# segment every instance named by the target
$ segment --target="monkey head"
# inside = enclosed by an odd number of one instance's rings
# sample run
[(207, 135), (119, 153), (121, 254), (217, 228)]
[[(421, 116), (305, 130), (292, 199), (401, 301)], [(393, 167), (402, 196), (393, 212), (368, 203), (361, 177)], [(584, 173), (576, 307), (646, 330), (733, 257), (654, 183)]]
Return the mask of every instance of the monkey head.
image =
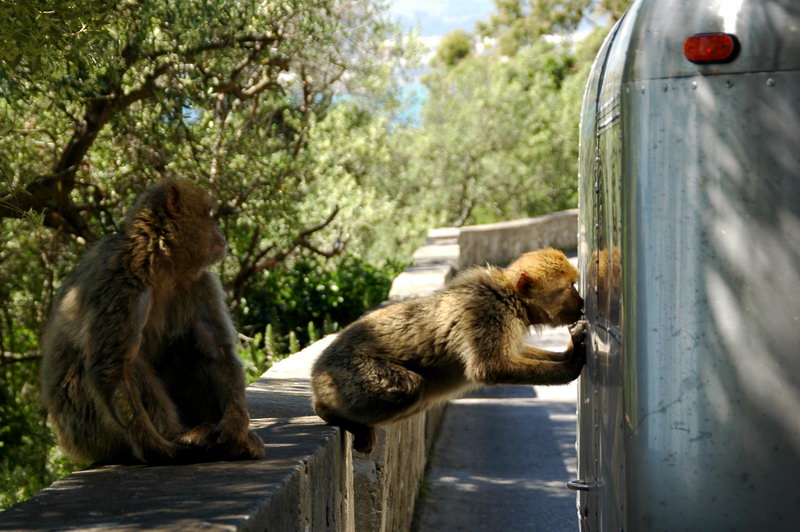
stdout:
[(224, 236), (216, 224), (213, 216), (214, 200), (209, 194), (191, 182), (184, 180), (168, 180), (148, 189), (142, 194), (125, 220), (124, 233), (132, 244), (134, 256), (139, 255), (139, 262), (151, 268), (167, 266), (180, 273), (196, 274), (222, 259), (225, 255), (227, 244)]
[(578, 280), (578, 271), (561, 251), (549, 247), (522, 255), (506, 269), (506, 276), (515, 293), (526, 309), (528, 320), (531, 325), (546, 325), (553, 326), (568, 325), (581, 319), (583, 302), (574, 285)]

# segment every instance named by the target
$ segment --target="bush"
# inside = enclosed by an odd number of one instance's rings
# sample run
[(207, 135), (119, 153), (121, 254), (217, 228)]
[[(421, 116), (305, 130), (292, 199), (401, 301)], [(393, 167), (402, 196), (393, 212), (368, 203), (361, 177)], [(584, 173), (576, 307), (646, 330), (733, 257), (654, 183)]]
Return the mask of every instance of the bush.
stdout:
[(349, 256), (331, 268), (327, 263), (309, 258), (294, 263), (291, 267), (272, 270), (252, 283), (246, 300), (240, 301), (237, 314), (240, 331), (247, 337), (240, 354), (246, 365), (249, 379), (255, 379), (275, 361), (299, 350), (323, 336), (337, 331), (386, 299), (393, 279), (405, 268), (406, 264), (389, 260), (381, 267), (377, 267), (357, 257)]
[[(336, 331), (386, 299), (393, 279), (405, 266), (401, 262), (387, 261), (380, 269), (357, 257), (349, 257), (332, 266), (320, 260), (304, 259), (290, 268), (273, 270), (253, 284), (253, 289), (239, 305), (239, 328), (245, 336), (239, 351), (249, 381), (255, 380), (276, 361), (313, 342), (323, 335)], [(0, 446), (0, 510), (29, 497), (54, 481), (85, 465), (72, 462), (61, 453), (40, 407), (38, 384), (38, 358), (32, 357), (24, 360), (3, 360), (0, 366)]]
[(39, 407), (37, 379), (38, 361), (34, 359), (6, 363), (1, 369), (4, 386), (0, 387), (0, 474), (0, 510), (28, 498), (37, 491), (81, 466), (65, 458), (56, 446), (52, 431), (46, 425), (43, 413)]

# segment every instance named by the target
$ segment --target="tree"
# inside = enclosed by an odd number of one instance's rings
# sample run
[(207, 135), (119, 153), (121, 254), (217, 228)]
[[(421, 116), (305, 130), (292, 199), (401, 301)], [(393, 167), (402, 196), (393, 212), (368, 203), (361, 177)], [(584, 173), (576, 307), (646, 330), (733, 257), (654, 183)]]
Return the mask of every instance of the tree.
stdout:
[[(3, 151), (17, 156), (0, 167), (7, 190), (0, 193), (0, 218), (21, 218), (36, 212), (46, 226), (87, 243), (114, 229), (115, 214), (146, 181), (178, 173), (201, 182), (215, 190), (224, 206), (218, 215), (233, 234), (232, 245), (245, 251), (233, 275), (234, 293), (239, 297), (248, 278), (279, 263), (299, 248), (331, 256), (343, 250), (341, 205), (301, 212), (297, 207), (310, 191), (308, 145), (319, 122), (323, 121), (335, 94), (348, 94), (350, 98), (369, 97), (391, 106), (389, 88), (391, 63), (384, 62), (398, 52), (384, 45), (393, 30), (380, 16), (380, 5), (370, 1), (304, 0), (266, 4), (253, 0), (230, 4), (188, 0), (180, 3), (125, 1), (92, 40), (90, 50), (63, 63), (62, 70), (44, 78), (25, 61), (16, 67), (14, 81), (5, 82), (4, 123), (9, 125), (0, 141)], [(327, 247), (311, 238), (329, 228), (332, 239)]]
[[(587, 0), (496, 0), (497, 11), (488, 22), (477, 24), (477, 35), (453, 34), (443, 41), (424, 81), (430, 93), (422, 112), (423, 123), (413, 144), (414, 152), (408, 172), (418, 180), (425, 180), (435, 193), (428, 201), (428, 211), (441, 213), (439, 222), (456, 225), (488, 222), (546, 213), (576, 206), (578, 125), (582, 94), (590, 66), (608, 27), (601, 27), (584, 41), (576, 42), (567, 34), (556, 38), (552, 33), (573, 31), (587, 14), (591, 3)], [(472, 40), (481, 41), (483, 52), (463, 53)]]
[[(379, 239), (386, 250), (399, 238), (385, 229), (397, 227), (397, 234), (412, 234), (420, 229), (398, 221), (395, 204), (414, 202), (392, 195), (405, 188), (381, 181), (397, 163), (390, 151), (392, 127), (390, 121), (397, 107), (395, 69), (408, 56), (398, 32), (386, 19), (382, 0), (312, 0), (213, 2), (202, 0), (121, 0), (117, 2), (33, 1), (0, 4), (0, 38), (5, 46), (0, 55), (0, 246), (0, 298), (0, 379), (8, 394), (0, 399), (3, 418), (27, 420), (0, 431), (0, 459), (13, 443), (16, 462), (2, 462), (3, 477), (24, 477), (23, 473), (6, 473), (35, 463), (36, 487), (52, 477), (53, 464), (46, 459), (53, 439), (35, 413), (36, 339), (57, 285), (87, 244), (115, 230), (134, 197), (153, 179), (175, 176), (190, 178), (217, 194), (219, 206), (215, 214), (232, 248), (219, 270), (241, 324), (251, 332), (265, 330), (264, 316), (249, 314), (248, 296), (266, 285), (270, 272), (310, 258), (343, 258), (349, 249), (369, 255)], [(19, 459), (21, 437), (36, 440), (26, 448), (38, 459)], [(403, 250), (414, 243), (407, 237)], [(388, 257), (371, 255), (376, 262)]]
[(3, 45), (0, 49), (0, 73), (9, 74), (22, 65), (29, 67), (33, 71), (42, 73), (44, 77), (58, 67), (58, 63), (77, 54), (90, 47), (90, 43), (96, 38), (110, 15), (114, 14), (120, 2), (119, 0), (0, 0), (0, 41)]
[(442, 211), (448, 213), (446, 223), (461, 225), (468, 222), (491, 221), (544, 213), (570, 206), (575, 194), (562, 195), (554, 192), (563, 178), (575, 169), (560, 156), (557, 149), (564, 140), (555, 129), (559, 110), (558, 89), (563, 80), (559, 71), (567, 68), (568, 58), (555, 52), (553, 45), (542, 42), (522, 53), (513, 61), (499, 62), (488, 56), (477, 56), (466, 59), (448, 72), (433, 72), (426, 80), (431, 94), (423, 113), (424, 123), (418, 171), (429, 175), (438, 191), (448, 191)]
[(556, 34), (568, 34), (574, 31), (587, 14), (588, 9), (592, 4), (591, 0), (495, 0), (496, 11), (487, 22), (477, 24), (477, 33), (483, 37), (492, 37), (498, 39), (500, 54), (512, 56), (519, 50), (536, 42), (545, 35)]
[(463, 30), (457, 29), (445, 36), (437, 49), (434, 61), (438, 64), (448, 67), (453, 67), (471, 53), (472, 47), (469, 34)]

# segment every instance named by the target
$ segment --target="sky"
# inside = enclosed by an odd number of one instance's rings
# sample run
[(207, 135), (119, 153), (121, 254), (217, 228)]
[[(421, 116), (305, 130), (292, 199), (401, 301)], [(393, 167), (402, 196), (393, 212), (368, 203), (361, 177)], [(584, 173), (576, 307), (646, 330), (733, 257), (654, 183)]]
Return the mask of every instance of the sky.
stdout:
[(406, 28), (417, 25), (421, 27), (423, 36), (436, 35), (443, 35), (455, 29), (459, 28), (471, 31), (476, 21), (486, 19), (494, 7), (494, 0), (390, 0), (390, 10), (401, 18), (402, 23)]
[[(427, 64), (444, 36), (456, 29), (462, 29), (469, 33), (474, 33), (476, 21), (487, 21), (495, 9), (494, 0), (389, 0), (389, 11), (400, 24), (403, 30), (408, 31), (414, 28), (419, 30), (420, 40), (428, 47), (428, 53), (423, 55), (422, 63)], [(422, 101), (426, 98), (427, 92), (424, 86), (419, 80), (419, 75), (425, 71), (424, 67), (410, 74), (413, 80), (403, 86), (403, 91), (417, 101), (412, 105), (408, 115), (413, 121), (418, 119)], [(585, 21), (578, 29), (576, 36), (589, 33), (592, 25)]]
[(390, 12), (394, 14), (404, 29), (419, 28), (421, 40), (432, 50), (435, 50), (443, 36), (456, 29), (462, 29), (470, 33), (474, 30), (475, 23), (480, 20), (487, 20), (494, 9), (494, 0), (390, 0)]
[[(415, 28), (419, 31), (420, 40), (428, 49), (428, 53), (423, 55), (422, 62), (427, 64), (444, 36), (456, 29), (463, 29), (469, 33), (473, 32), (476, 21), (487, 20), (494, 9), (494, 0), (389, 0), (389, 11), (400, 24), (403, 30), (408, 31)], [(419, 79), (420, 74), (425, 71), (424, 67), (414, 72), (409, 72), (413, 80), (405, 83), (401, 89), (409, 103), (404, 117), (413, 123), (419, 123), (422, 105), (427, 96), (427, 91)]]

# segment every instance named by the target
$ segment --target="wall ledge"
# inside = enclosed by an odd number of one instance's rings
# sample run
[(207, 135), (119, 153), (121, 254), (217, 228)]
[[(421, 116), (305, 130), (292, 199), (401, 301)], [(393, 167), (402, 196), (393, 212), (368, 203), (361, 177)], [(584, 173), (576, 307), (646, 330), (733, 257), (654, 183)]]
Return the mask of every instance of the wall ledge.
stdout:
[[(276, 364), (248, 389), (247, 396), (253, 427), (266, 443), (267, 458), (259, 461), (222, 462), (177, 466), (116, 465), (91, 467), (58, 481), (31, 498), (0, 513), (0, 530), (152, 530), (272, 530), (281, 531), (331, 530), (402, 531), (410, 528), (416, 494), (444, 410), (444, 406), (379, 430), (376, 448), (370, 456), (352, 452), (350, 435), (326, 424), (314, 414), (310, 400), (310, 367), (334, 336), (329, 336)], [(441, 287), (462, 267), (488, 262), (503, 264), (523, 252), (548, 245), (574, 250), (577, 229), (576, 210), (543, 217), (499, 224), (430, 230), (427, 242), (414, 253), (415, 264), (396, 278), (388, 302), (421, 296)]]

